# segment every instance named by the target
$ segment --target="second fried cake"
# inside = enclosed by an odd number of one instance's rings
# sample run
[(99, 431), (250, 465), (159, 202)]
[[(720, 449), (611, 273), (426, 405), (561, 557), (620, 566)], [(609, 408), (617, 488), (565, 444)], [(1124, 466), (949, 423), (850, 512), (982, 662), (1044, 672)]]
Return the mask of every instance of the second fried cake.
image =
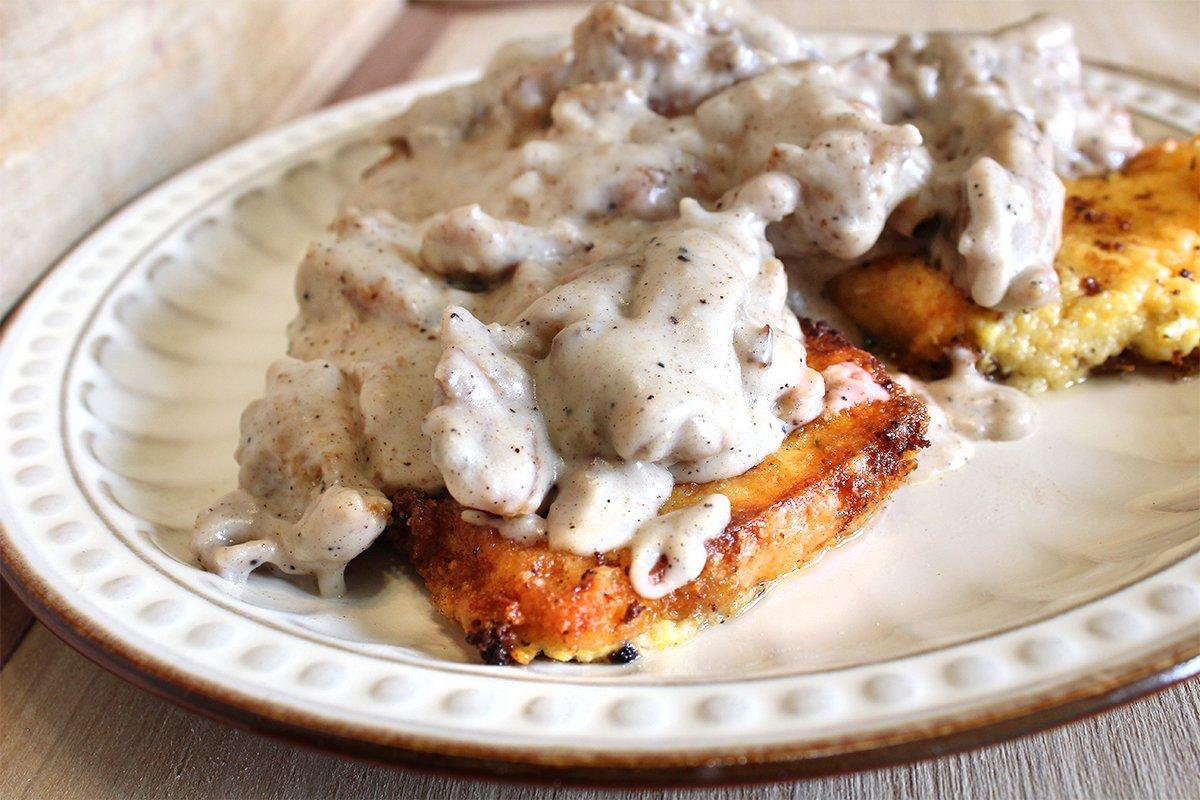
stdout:
[(934, 375), (944, 368), (947, 349), (962, 345), (980, 353), (981, 368), (1029, 391), (1061, 388), (1080, 381), (1095, 370), (1164, 364), (1181, 371), (1195, 371), (1200, 350), (1200, 137), (1190, 141), (1161, 143), (1144, 150), (1117, 173), (1068, 181), (1062, 244), (1055, 266), (1061, 284), (1062, 300), (1033, 310), (1001, 313), (976, 306), (950, 280), (949, 275), (918, 256), (892, 256), (843, 273), (829, 284), (828, 294), (868, 336), (893, 355), (906, 369)]

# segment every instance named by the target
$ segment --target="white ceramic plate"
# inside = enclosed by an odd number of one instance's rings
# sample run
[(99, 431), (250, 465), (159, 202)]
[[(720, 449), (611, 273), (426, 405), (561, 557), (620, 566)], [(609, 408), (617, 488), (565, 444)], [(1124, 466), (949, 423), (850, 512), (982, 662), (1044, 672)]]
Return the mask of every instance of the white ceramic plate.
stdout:
[[(1049, 725), (1135, 696), (1200, 670), (1200, 383), (1136, 377), (1101, 379), (1039, 399), (1042, 431), (1024, 444), (987, 446), (969, 467), (935, 484), (903, 489), (870, 531), (772, 590), (754, 609), (688, 644), (621, 667), (537, 664), (527, 668), (486, 668), (435, 613), (403, 566), (374, 553), (350, 570), (351, 597), (333, 602), (275, 577), (255, 575), (244, 592), (194, 567), (186, 556), (186, 530), (198, 509), (235, 483), (234, 451), (240, 409), (260, 391), (266, 365), (285, 350), (284, 325), (294, 312), (291, 278), (305, 245), (330, 220), (340, 193), (378, 153), (367, 141), (373, 124), (459, 77), (398, 87), (321, 113), (249, 141), (165, 183), (106, 223), (53, 270), (11, 320), (0, 350), (0, 498), (5, 574), (48, 626), (100, 663), (181, 704), (256, 729), (401, 763), (513, 775), (608, 781), (724, 780), (848, 769), (942, 752)], [(1088, 83), (1134, 108), (1150, 137), (1200, 130), (1200, 100), (1184, 86), (1092, 65)], [(831, 54), (880, 44), (873, 37), (824, 36)]]

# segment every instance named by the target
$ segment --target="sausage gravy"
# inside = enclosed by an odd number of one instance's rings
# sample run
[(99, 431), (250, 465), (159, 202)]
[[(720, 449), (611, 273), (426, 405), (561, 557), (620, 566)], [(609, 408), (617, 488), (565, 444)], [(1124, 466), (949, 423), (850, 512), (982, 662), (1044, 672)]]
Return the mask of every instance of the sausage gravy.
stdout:
[[(467, 508), (464, 518), (517, 540), (581, 554), (631, 547), (633, 587), (645, 597), (659, 597), (694, 579), (705, 566), (705, 543), (729, 524), (730, 502), (719, 493), (662, 517), (656, 514), (676, 482), (708, 481), (740, 474), (774, 451), (791, 431), (823, 414), (888, 397), (863, 370), (841, 364), (819, 373), (807, 366), (800, 324), (787, 305), (788, 275), (827, 265), (848, 265), (892, 247), (927, 246), (978, 304), (998, 308), (1029, 307), (1052, 299), (1064, 187), (1057, 174), (1115, 167), (1139, 145), (1127, 116), (1083, 91), (1069, 24), (1043, 17), (988, 35), (933, 34), (901, 38), (890, 51), (823, 61), (806, 40), (739, 0), (648, 1), (597, 4), (575, 28), (569, 45), (519, 44), (504, 48), (478, 82), (422, 99), (378, 132), (393, 152), (369, 171), (326, 237), (311, 247), (296, 277), (299, 313), (289, 328), (289, 356), (270, 369), (265, 394), (242, 417), (240, 488), (199, 515), (192, 548), (205, 567), (237, 580), (262, 564), (317, 577), (322, 593), (341, 592), (343, 567), (385, 529), (396, 490), (446, 491)], [(1023, 422), (1007, 394), (969, 406), (983, 434), (1015, 435)], [(965, 367), (954, 380), (985, 396)]]

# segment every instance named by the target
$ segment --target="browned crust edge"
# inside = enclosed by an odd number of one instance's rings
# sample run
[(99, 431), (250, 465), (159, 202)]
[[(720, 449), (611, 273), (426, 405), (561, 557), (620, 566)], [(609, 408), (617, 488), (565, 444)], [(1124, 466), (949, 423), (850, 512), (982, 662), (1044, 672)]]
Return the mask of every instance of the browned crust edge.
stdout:
[(1200, 374), (1200, 347), (1185, 355), (1174, 353), (1171, 362), (1151, 361), (1131, 350), (1126, 350), (1092, 369), (1092, 374), (1130, 373), (1134, 371), (1160, 373), (1176, 380), (1187, 378)]

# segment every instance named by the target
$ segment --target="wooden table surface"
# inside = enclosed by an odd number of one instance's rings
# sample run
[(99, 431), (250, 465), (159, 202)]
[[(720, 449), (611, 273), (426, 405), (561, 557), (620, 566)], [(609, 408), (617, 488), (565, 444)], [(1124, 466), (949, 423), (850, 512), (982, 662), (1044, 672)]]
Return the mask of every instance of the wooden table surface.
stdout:
[[(599, 790), (514, 786), (408, 772), (353, 762), (272, 741), (195, 716), (141, 692), (81, 658), (31, 618), (4, 586), (0, 598), (0, 796), (9, 798), (438, 797), (590, 798), (610, 794)], [(713, 795), (732, 798), (869, 797), (1200, 797), (1200, 683), (1192, 681), (1155, 696), (1066, 727), (980, 750), (887, 770), (801, 782), (713, 790)], [(1200, 4), (1197, 0), (1038, 2), (1019, 0), (846, 0), (834, 4), (759, 0), (797, 27), (899, 31), (935, 27), (986, 27), (1006, 23), (1038, 10), (1061, 13), (1076, 23), (1081, 50), (1087, 55), (1169, 75), (1194, 85), (1200, 80)], [(330, 100), (334, 102), (403, 80), (479, 64), (503, 37), (567, 29), (583, 8), (580, 4), (418, 3), (408, 8)], [(672, 791), (643, 793), (648, 796), (696, 795)]]

